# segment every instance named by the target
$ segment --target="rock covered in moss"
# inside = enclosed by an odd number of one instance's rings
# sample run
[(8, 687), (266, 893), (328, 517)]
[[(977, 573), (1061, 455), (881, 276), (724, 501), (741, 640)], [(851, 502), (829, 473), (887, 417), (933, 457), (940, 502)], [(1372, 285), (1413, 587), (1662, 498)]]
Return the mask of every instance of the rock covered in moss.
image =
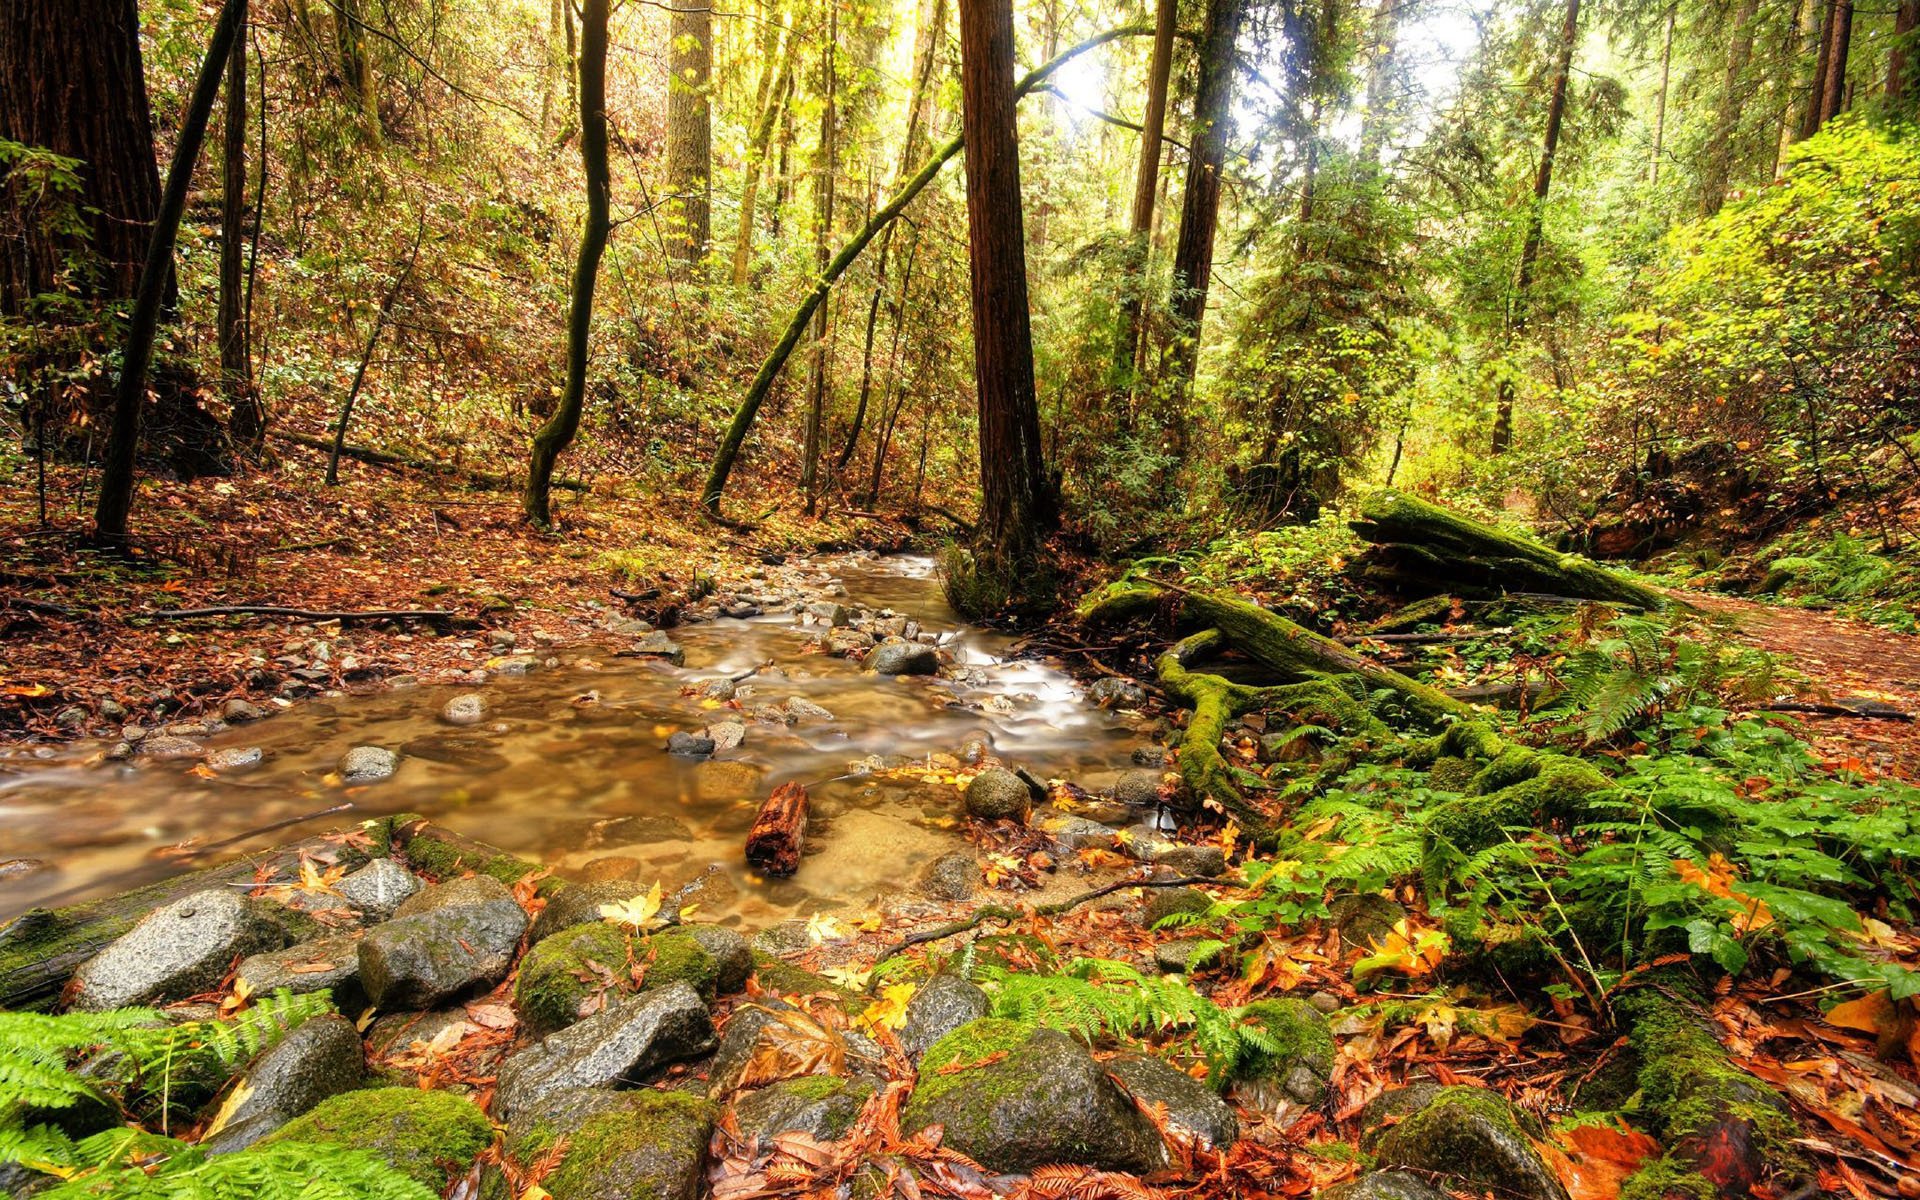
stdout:
[(745, 1095), (734, 1104), (734, 1114), (743, 1137), (767, 1143), (784, 1133), (800, 1133), (821, 1141), (834, 1141), (845, 1135), (878, 1088), (874, 1080), (864, 1077), (848, 1078), (826, 1075), (813, 1075), (779, 1081)]
[(921, 894), (936, 900), (957, 902), (971, 899), (977, 893), (980, 876), (979, 866), (972, 854), (955, 850), (941, 856), (925, 867), (914, 887)]
[(969, 815), (984, 820), (1025, 820), (1033, 802), (1032, 792), (1025, 780), (1010, 770), (995, 767), (982, 772), (969, 781), (965, 794), (965, 806)]
[(530, 944), (536, 945), (563, 931), (587, 924), (603, 923), (601, 909), (603, 905), (620, 903), (645, 893), (646, 889), (626, 878), (567, 884), (558, 889), (535, 919), (529, 937)]
[(632, 948), (628, 934), (605, 921), (573, 926), (538, 943), (522, 957), (514, 989), (514, 1005), (531, 1033), (548, 1033), (565, 1027), (598, 1008), (598, 999), (628, 979), (628, 963)]
[(1217, 877), (1225, 873), (1227, 866), (1226, 853), (1218, 845), (1184, 845), (1174, 844), (1157, 848), (1147, 860), (1185, 876)]
[(235, 959), (284, 945), (285, 937), (264, 906), (230, 890), (211, 888), (187, 896), (153, 911), (78, 969), (73, 978), (71, 1007), (85, 1012), (176, 1001), (217, 987)]
[(904, 1023), (898, 1035), (902, 1048), (916, 1061), (939, 1039), (966, 1024), (989, 1015), (992, 1006), (985, 992), (975, 984), (956, 975), (944, 973), (932, 977), (919, 987), (907, 1003)]
[(1309, 1106), (1318, 1104), (1324, 1099), (1337, 1052), (1327, 1017), (1305, 1000), (1288, 997), (1258, 1001), (1240, 1010), (1241, 1020), (1258, 1026), (1279, 1045), (1275, 1051), (1255, 1053), (1235, 1071), (1241, 1079), (1266, 1079), (1278, 1085), (1291, 1100)]
[(1370, 1172), (1358, 1179), (1329, 1188), (1319, 1193), (1320, 1200), (1447, 1200), (1446, 1194), (1439, 1191), (1425, 1181), (1420, 1175), (1405, 1171), (1386, 1170)]
[(1535, 1147), (1516, 1110), (1499, 1095), (1487, 1089), (1465, 1086), (1443, 1087), (1381, 1135), (1377, 1144), (1377, 1164), (1384, 1168), (1401, 1168), (1453, 1178), (1519, 1200), (1567, 1200), (1566, 1189)]
[(380, 1008), (431, 1008), (448, 999), (500, 982), (511, 968), (515, 950), (529, 920), (504, 884), (487, 876), (471, 876), (428, 888), (401, 904), (393, 920), (371, 929), (360, 942), (358, 953), (361, 980), (369, 998)]
[(740, 991), (744, 987), (754, 968), (750, 947), (744, 936), (735, 930), (712, 924), (696, 923), (680, 926), (681, 932), (704, 950), (713, 961), (715, 973), (713, 983), (718, 993), (729, 994)]
[(436, 1194), (444, 1193), (452, 1179), (466, 1172), (476, 1157), (493, 1142), (493, 1131), (485, 1115), (471, 1101), (449, 1092), (401, 1087), (344, 1092), (334, 1096), (286, 1124), (264, 1141), (326, 1143), (366, 1151)]
[(1206, 969), (1220, 961), (1225, 949), (1217, 939), (1197, 938), (1174, 938), (1157, 943), (1154, 948), (1155, 965), (1164, 973), (1183, 975)]
[(675, 1091), (616, 1092), (573, 1088), (536, 1101), (513, 1119), (504, 1148), (506, 1156), (523, 1167), (551, 1152), (563, 1137), (567, 1141), (558, 1161), (540, 1184), (555, 1200), (602, 1200), (614, 1197), (644, 1197), (648, 1200), (693, 1200), (699, 1194), (715, 1110), (709, 1102)]
[(1160, 1165), (1165, 1150), (1158, 1134), (1084, 1047), (1057, 1031), (1010, 1021), (987, 1019), (971, 1022), (940, 1039), (923, 1056), (913, 1094), (903, 1115), (902, 1128), (910, 1134), (937, 1124), (944, 1129), (944, 1143), (997, 1172), (1026, 1172), (1050, 1163), (1079, 1163), (1110, 1170), (1148, 1172)]
[(324, 1014), (306, 1020), (250, 1065), (234, 1094), (241, 1099), (202, 1144), (211, 1153), (225, 1153), (249, 1146), (330, 1097), (357, 1087), (364, 1073), (363, 1048), (352, 1023), (337, 1014)]
[[(752, 1083), (748, 1078), (749, 1066), (759, 1059), (780, 1059), (785, 1046), (799, 1046), (816, 1072), (839, 1074), (881, 1067), (883, 1056), (874, 1044), (849, 1031), (826, 1030), (793, 1006), (777, 999), (768, 998), (734, 1010), (708, 1071), (708, 1095), (721, 1100)], [(809, 1043), (827, 1041), (825, 1047)]]
[(643, 1082), (651, 1073), (667, 1065), (702, 1055), (714, 1049), (715, 1037), (707, 1006), (690, 984), (680, 982), (611, 1004), (606, 1009), (513, 1053), (499, 1068), (495, 1102), (507, 1116), (547, 1095), (574, 1088), (606, 1087)]
[(1233, 1112), (1214, 1091), (1187, 1074), (1159, 1059), (1144, 1055), (1123, 1055), (1105, 1062), (1105, 1068), (1137, 1103), (1147, 1108), (1162, 1107), (1170, 1124), (1178, 1130), (1197, 1137), (1203, 1146), (1224, 1149), (1239, 1138), (1239, 1124)]
[(1145, 904), (1142, 919), (1144, 925), (1150, 929), (1169, 916), (1180, 913), (1204, 913), (1213, 906), (1211, 897), (1196, 888), (1183, 887), (1158, 889), (1149, 896)]
[(1331, 920), (1342, 937), (1342, 944), (1346, 949), (1369, 952), (1388, 937), (1397, 923), (1407, 918), (1407, 911), (1396, 902), (1378, 893), (1363, 893), (1338, 897), (1330, 905)]

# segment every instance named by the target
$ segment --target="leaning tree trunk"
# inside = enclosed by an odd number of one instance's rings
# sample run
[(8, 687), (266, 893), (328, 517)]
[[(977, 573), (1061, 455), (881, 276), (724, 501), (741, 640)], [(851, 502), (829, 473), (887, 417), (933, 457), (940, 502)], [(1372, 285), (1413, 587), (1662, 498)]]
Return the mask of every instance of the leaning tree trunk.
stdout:
[(1132, 392), (1138, 349), (1139, 332), (1163, 145), (1167, 102), (1178, 0), (1156, 0), (1154, 38), (1149, 67), (1147, 101), (1143, 120), (1124, 269), (1108, 388), (1117, 395)]
[[(1572, 60), (1577, 41), (1581, 0), (1567, 0), (1542, 147), (1516, 275), (1508, 333), (1509, 346), (1516, 344), (1526, 335), (1533, 278), (1543, 238), (1546, 206), (1565, 113)], [(1516, 389), (1510, 372), (1505, 372), (1498, 386), (1495, 423), (1492, 431), (1491, 450), (1496, 455), (1506, 452), (1511, 443)]]
[(683, 278), (696, 274), (699, 262), (704, 258), (711, 238), (711, 107), (709, 91), (712, 56), (711, 9), (704, 0), (680, 0), (672, 9), (668, 58), (670, 73), (667, 102), (666, 176), (675, 214), (669, 223), (669, 251)]
[[(149, 106), (141, 59), (140, 24), (134, 0), (10, 0), (0, 7), (0, 138), (82, 161), (78, 207), (87, 232), (83, 239), (30, 220), (8, 233), (0, 257), (0, 313), (19, 317), (33, 297), (76, 287), (85, 298), (113, 301), (134, 296), (161, 197)], [(68, 274), (66, 263), (87, 254), (100, 265), (97, 290), (89, 288), (86, 273)], [(167, 294), (171, 299), (173, 271), (168, 263)]]
[(340, 73), (347, 100), (361, 111), (368, 137), (377, 139), (381, 132), (377, 79), (368, 55), (363, 0), (329, 0), (334, 15), (336, 48)]
[(1244, 16), (1246, 0), (1209, 0), (1206, 28), (1200, 53), (1200, 72), (1194, 100), (1195, 112), (1179, 233), (1173, 263), (1169, 309), (1172, 325), (1167, 365), (1177, 390), (1183, 395), (1190, 389), (1197, 369), (1199, 344), (1210, 284), (1226, 145), (1231, 117), (1235, 47)]
[(979, 454), (982, 488), (979, 534), (983, 551), (1004, 567), (1029, 561), (1054, 513), (1043, 463), (1033, 363), (1019, 171), (1011, 0), (960, 0), (962, 82), (974, 361), (979, 413)]
[(609, 0), (585, 0), (582, 18), (582, 43), (578, 68), (582, 153), (587, 185), (588, 213), (574, 274), (568, 326), (567, 375), (558, 407), (533, 438), (529, 474), (523, 498), (523, 515), (535, 528), (551, 527), (550, 492), (556, 461), (577, 433), (584, 404), (593, 304), (599, 266), (611, 231), (606, 88)]
[(1734, 143), (1746, 94), (1742, 85), (1753, 50), (1753, 23), (1757, 15), (1758, 0), (1742, 0), (1734, 13), (1720, 104), (1715, 127), (1707, 146), (1707, 161), (1702, 178), (1701, 210), (1703, 215), (1713, 216), (1724, 205), (1731, 176)]
[(94, 541), (105, 548), (122, 549), (126, 547), (141, 419), (155, 336), (172, 273), (173, 250), (196, 163), (225, 69), (246, 10), (247, 0), (226, 0), (219, 16), (182, 124), (149, 242), (128, 326), (120, 373), (114, 393), (112, 418), (95, 515)]
[(218, 330), (223, 389), (229, 404), (229, 432), (236, 444), (250, 448), (257, 446), (264, 423), (252, 385), (249, 334), (246, 309), (244, 244), (247, 226), (247, 29), (244, 15), (228, 61), (223, 122), (223, 158)]

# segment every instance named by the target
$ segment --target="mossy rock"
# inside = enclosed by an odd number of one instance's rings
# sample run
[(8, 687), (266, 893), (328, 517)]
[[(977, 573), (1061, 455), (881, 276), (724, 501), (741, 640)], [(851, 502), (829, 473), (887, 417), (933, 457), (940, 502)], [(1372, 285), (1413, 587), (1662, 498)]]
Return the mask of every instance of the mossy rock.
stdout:
[(797, 1132), (821, 1141), (835, 1141), (846, 1134), (878, 1087), (871, 1078), (842, 1078), (829, 1075), (813, 1075), (780, 1081), (741, 1097), (733, 1107), (742, 1136), (769, 1144), (781, 1134)]
[(646, 967), (642, 988), (648, 990), (683, 981), (693, 986), (703, 999), (711, 1002), (715, 997), (721, 970), (720, 964), (692, 934), (679, 930), (670, 930), (650, 937), (647, 942), (652, 956)]
[(1057, 1031), (1018, 1022), (987, 1018), (971, 1022), (935, 1042), (922, 1058), (915, 1089), (902, 1118), (902, 1128), (911, 1134), (937, 1124), (944, 1129), (943, 1143), (997, 1172), (1015, 1173), (1054, 1163), (1079, 1163), (1110, 1170), (1148, 1172), (1165, 1163), (1165, 1148), (1158, 1134), (1084, 1047)]
[(649, 1200), (695, 1200), (701, 1190), (704, 1163), (716, 1110), (709, 1102), (684, 1092), (647, 1090), (624, 1092), (577, 1089), (548, 1095), (516, 1118), (505, 1147), (507, 1156), (523, 1166), (550, 1152), (563, 1136), (567, 1143), (557, 1166), (541, 1181), (553, 1200), (602, 1200), (607, 1197), (645, 1197)]
[(843, 987), (824, 976), (803, 969), (762, 951), (754, 951), (753, 958), (756, 977), (762, 989), (783, 996), (827, 995), (838, 1001), (849, 1015), (860, 1015), (871, 1002), (871, 998)]
[(1425, 1104), (1412, 1111), (1379, 1137), (1377, 1160), (1380, 1167), (1414, 1170), (1462, 1180), (1479, 1189), (1521, 1200), (1568, 1200), (1559, 1178), (1537, 1150), (1520, 1114), (1494, 1091), (1467, 1086), (1439, 1088)]
[(471, 1101), (451, 1093), (410, 1088), (384, 1088), (349, 1092), (333, 1096), (272, 1134), (265, 1142), (329, 1143), (366, 1151), (438, 1195), (444, 1192), (453, 1178), (465, 1172), (477, 1156), (493, 1142), (493, 1131), (485, 1115)]
[(549, 1033), (581, 1019), (583, 1004), (607, 988), (598, 964), (615, 989), (630, 978), (627, 966), (633, 942), (623, 930), (607, 922), (598, 922), (569, 927), (540, 941), (522, 958), (514, 993), (515, 1006), (532, 1032)]
[(1436, 791), (1463, 793), (1470, 789), (1478, 768), (1466, 759), (1455, 755), (1442, 755), (1435, 759), (1428, 771), (1427, 785)]
[(1304, 999), (1279, 998), (1258, 1001), (1239, 1010), (1241, 1021), (1259, 1026), (1278, 1045), (1274, 1051), (1253, 1053), (1239, 1065), (1234, 1075), (1243, 1080), (1270, 1080), (1299, 1104), (1315, 1105), (1323, 1101), (1336, 1056), (1336, 1047), (1327, 1018)]
[(1175, 914), (1194, 913), (1205, 913), (1213, 906), (1213, 900), (1208, 894), (1195, 888), (1183, 887), (1158, 889), (1146, 901), (1141, 922), (1148, 928), (1152, 928), (1162, 920)]

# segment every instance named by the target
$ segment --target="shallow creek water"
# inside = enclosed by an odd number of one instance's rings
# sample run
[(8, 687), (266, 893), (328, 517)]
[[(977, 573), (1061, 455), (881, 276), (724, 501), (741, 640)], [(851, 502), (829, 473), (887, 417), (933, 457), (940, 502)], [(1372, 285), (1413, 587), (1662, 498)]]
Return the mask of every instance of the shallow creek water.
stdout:
[[(683, 626), (669, 632), (685, 651), (685, 666), (614, 656), (619, 639), (557, 649), (558, 665), (472, 687), (426, 686), (302, 702), (279, 716), (198, 739), (208, 749), (260, 746), (266, 761), (248, 773), (207, 777), (193, 773), (194, 760), (101, 762), (97, 744), (43, 758), (24, 752), (0, 761), (0, 859), (33, 858), (50, 865), (0, 880), (0, 920), (39, 904), (65, 904), (131, 887), (184, 869), (169, 849), (190, 839), (202, 846), (343, 803), (352, 808), (243, 840), (184, 865), (200, 866), (373, 816), (414, 810), (455, 830), (571, 872), (604, 855), (638, 859), (633, 878), (675, 888), (696, 879), (704, 918), (753, 927), (864, 901), (908, 884), (922, 865), (963, 844), (960, 791), (933, 771), (872, 771), (873, 760), (935, 762), (979, 738), (1008, 763), (1096, 788), (1124, 767), (1141, 738), (1125, 719), (1096, 708), (1057, 664), (1008, 658), (1007, 638), (963, 625), (947, 607), (928, 559), (839, 558), (823, 563), (848, 589), (843, 604), (892, 609), (941, 634), (955, 664), (943, 678), (880, 678), (813, 648), (820, 627), (784, 611)], [(772, 661), (742, 685), (742, 709), (802, 696), (835, 716), (791, 726), (749, 724), (744, 744), (701, 763), (665, 751), (670, 732), (699, 729), (735, 714), (683, 691)], [(790, 881), (756, 878), (741, 860), (745, 834), (768, 791), (788, 779), (805, 781), (814, 799), (808, 858)], [(333, 773), (343, 752), (370, 743), (401, 752), (399, 773), (379, 784), (345, 789)], [(490, 712), (475, 726), (451, 727), (439, 714), (449, 696), (478, 689)]]

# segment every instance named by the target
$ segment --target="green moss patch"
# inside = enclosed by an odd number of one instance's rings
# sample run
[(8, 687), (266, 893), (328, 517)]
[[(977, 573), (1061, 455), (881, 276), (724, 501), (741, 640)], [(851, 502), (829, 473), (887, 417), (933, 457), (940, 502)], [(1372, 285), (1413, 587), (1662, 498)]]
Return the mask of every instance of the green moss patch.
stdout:
[(453, 1177), (463, 1173), (494, 1137), (486, 1116), (470, 1101), (453, 1093), (404, 1088), (387, 1088), (347, 1092), (330, 1098), (274, 1133), (267, 1141), (335, 1144), (366, 1151), (438, 1194), (444, 1191)]

